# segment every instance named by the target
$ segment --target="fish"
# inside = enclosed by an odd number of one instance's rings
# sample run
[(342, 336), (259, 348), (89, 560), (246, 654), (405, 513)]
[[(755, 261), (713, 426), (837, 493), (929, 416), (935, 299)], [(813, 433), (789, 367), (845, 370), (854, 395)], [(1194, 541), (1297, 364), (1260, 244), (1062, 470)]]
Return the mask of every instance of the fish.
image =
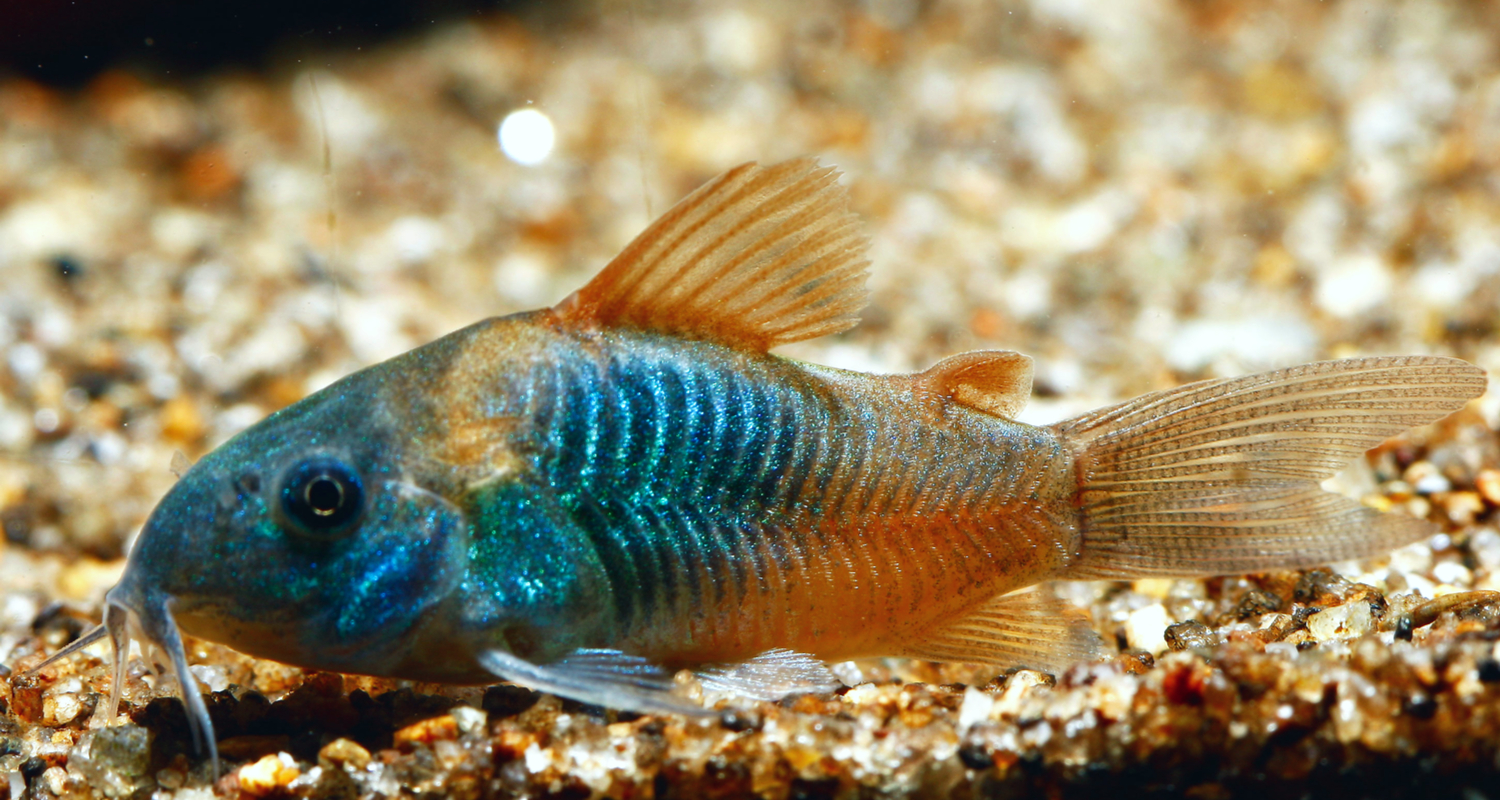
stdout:
[(1486, 372), (1457, 358), (1417, 355), (1327, 361), (1164, 390), (1044, 427), (1016, 421), (1031, 393), (1033, 360), (1013, 351), (962, 352), (916, 374), (870, 375), (775, 356), (773, 348), (852, 328), (867, 302), (868, 238), (836, 170), (805, 158), (764, 166), (746, 163), (711, 179), (656, 220), (582, 288), (550, 308), (488, 319), (348, 376), (249, 427), (191, 466), (153, 509), (104, 605), (103, 622), (45, 663), (109, 636), (115, 651), (111, 711), (117, 709), (131, 626), (168, 657), (198, 746), (218, 763), (212, 724), (186, 662), (183, 633), (260, 657), (317, 670), (459, 684), (511, 682), (592, 704), (649, 713), (706, 713), (673, 677), (686, 668), (709, 690), (763, 699), (840, 687), (827, 663), (883, 656), (1059, 670), (1104, 652), (1093, 629), (1045, 586), (1054, 581), (1204, 576), (1304, 567), (1377, 554), (1429, 536), (1431, 525), (1323, 491), (1319, 484), (1382, 440), (1457, 410), (1486, 389)]

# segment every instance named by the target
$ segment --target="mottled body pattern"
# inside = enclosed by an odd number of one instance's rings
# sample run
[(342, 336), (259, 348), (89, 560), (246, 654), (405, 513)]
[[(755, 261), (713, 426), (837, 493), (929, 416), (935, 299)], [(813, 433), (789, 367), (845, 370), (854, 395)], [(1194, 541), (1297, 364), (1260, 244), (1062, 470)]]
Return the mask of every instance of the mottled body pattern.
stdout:
[[(865, 239), (832, 170), (799, 160), (765, 168), (747, 164), (718, 177), (667, 212), (580, 291), (553, 308), (482, 322), (345, 379), (249, 428), (194, 466), (154, 511), (106, 605), (105, 624), (54, 657), (64, 656), (109, 633), (122, 670), (127, 616), (168, 653), (179, 680), (188, 674), (180, 630), (266, 657), (320, 669), (451, 682), (510, 680), (596, 703), (648, 711), (702, 711), (673, 691), (676, 668), (695, 668), (704, 687), (762, 698), (838, 685), (821, 661), (883, 655), (1056, 668), (1097, 653), (1098, 638), (1047, 591), (1025, 589), (1047, 580), (1207, 575), (1304, 566), (1379, 552), (1423, 537), (1428, 526), (1322, 492), (1318, 483), (1382, 439), (1456, 409), (1485, 388), (1485, 373), (1457, 359), (1412, 356), (1326, 362), (1176, 388), (1041, 428), (1014, 421), (1030, 392), (1030, 359), (1008, 351), (958, 354), (917, 375), (869, 376), (777, 358), (771, 347), (849, 328), (864, 303)], [(197, 692), (184, 691), (196, 732), (212, 753), (212, 730)]]

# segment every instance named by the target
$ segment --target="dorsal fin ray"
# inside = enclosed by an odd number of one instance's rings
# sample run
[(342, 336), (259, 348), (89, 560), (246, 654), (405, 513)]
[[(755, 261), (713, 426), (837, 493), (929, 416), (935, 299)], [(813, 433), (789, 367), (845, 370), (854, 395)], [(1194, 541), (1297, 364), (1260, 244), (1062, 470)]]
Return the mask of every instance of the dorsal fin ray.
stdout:
[(1024, 408), (1031, 394), (1033, 375), (1033, 362), (1030, 357), (1011, 351), (972, 351), (945, 358), (918, 376), (929, 391), (957, 403), (991, 415), (1012, 419)]
[(586, 285), (555, 308), (559, 315), (572, 323), (597, 327), (620, 326), (659, 331), (758, 351), (851, 328), (866, 303), (867, 237), (858, 218), (848, 207), (848, 192), (837, 183), (838, 172), (806, 158), (764, 167), (750, 163), (733, 168), (693, 192), (653, 223)]

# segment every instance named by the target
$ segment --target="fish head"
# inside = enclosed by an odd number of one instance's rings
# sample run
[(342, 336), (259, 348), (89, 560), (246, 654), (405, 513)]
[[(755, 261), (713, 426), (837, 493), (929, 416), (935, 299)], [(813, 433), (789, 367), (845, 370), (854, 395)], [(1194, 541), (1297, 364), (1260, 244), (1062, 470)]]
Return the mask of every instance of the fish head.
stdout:
[(312, 668), (371, 674), (384, 674), (401, 659), (410, 633), (459, 583), (465, 568), (467, 529), (464, 514), (426, 481), (413, 454), (408, 422), (411, 410), (386, 373), (394, 366), (388, 363), (349, 377), (245, 430), (190, 468), (155, 508), (134, 545), (123, 577), (107, 598), (110, 605), (129, 611), (157, 644), (177, 635), (172, 622), (186, 632), (258, 656)]

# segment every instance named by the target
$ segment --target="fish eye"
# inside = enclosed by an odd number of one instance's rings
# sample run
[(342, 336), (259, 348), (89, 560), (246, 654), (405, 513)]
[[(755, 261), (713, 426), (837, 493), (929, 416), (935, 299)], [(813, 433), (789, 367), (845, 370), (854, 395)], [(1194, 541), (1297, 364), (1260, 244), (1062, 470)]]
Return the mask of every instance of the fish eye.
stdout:
[(355, 471), (340, 461), (329, 458), (317, 458), (302, 462), (291, 469), (282, 485), (281, 504), (284, 514), (293, 527), (303, 533), (317, 537), (323, 537), (343, 532), (363, 512), (363, 492), (361, 482)]

